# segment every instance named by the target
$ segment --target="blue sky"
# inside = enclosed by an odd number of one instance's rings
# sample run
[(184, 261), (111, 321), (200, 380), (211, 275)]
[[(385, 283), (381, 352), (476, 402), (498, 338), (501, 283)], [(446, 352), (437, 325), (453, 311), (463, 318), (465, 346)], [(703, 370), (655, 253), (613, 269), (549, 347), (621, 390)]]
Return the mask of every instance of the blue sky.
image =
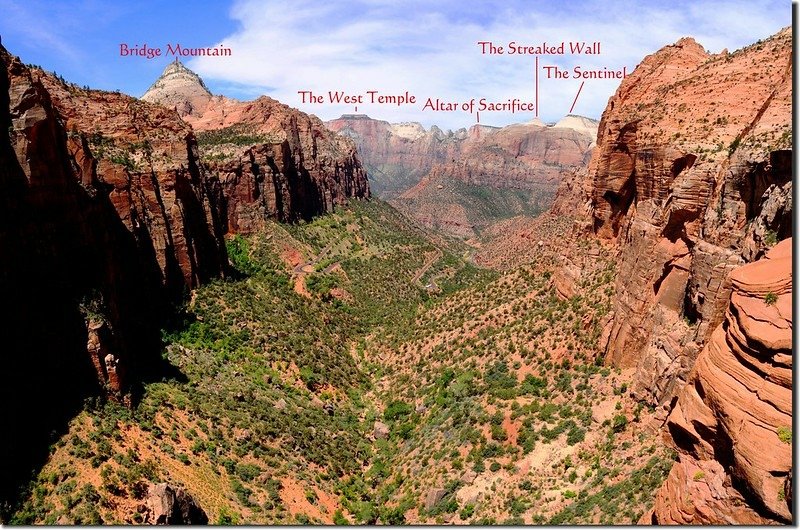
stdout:
[[(530, 1), (520, 0), (475, 2), (451, 0), (427, 1), (362, 0), (358, 1), (258, 0), (175, 2), (150, 0), (145, 2), (0, 0), (0, 34), (4, 46), (27, 63), (38, 64), (77, 84), (141, 95), (171, 58), (148, 59), (119, 56), (119, 43), (165, 47), (170, 42), (193, 48), (223, 44), (233, 49), (232, 57), (192, 59), (185, 62), (202, 76), (212, 92), (248, 100), (263, 93), (326, 119), (356, 110), (354, 105), (301, 104), (299, 89), (325, 94), (330, 90), (342, 90), (355, 95), (374, 89), (386, 94), (412, 93), (419, 99), (415, 106), (398, 107), (364, 104), (357, 110), (392, 122), (413, 120), (453, 129), (475, 123), (476, 115), (467, 113), (432, 113), (421, 108), (428, 97), (457, 102), (480, 98), (501, 102), (511, 98), (534, 100), (534, 58), (481, 55), (476, 42), (487, 39), (506, 46), (511, 41), (532, 45), (565, 41), (602, 42), (600, 57), (542, 57), (541, 64), (590, 69), (633, 69), (644, 56), (687, 35), (695, 38), (711, 52), (742, 47), (791, 24), (791, 4), (785, 0), (631, 1)], [(581, 80), (546, 80), (540, 70), (539, 117), (554, 122), (569, 111)], [(619, 80), (590, 80), (585, 83), (573, 112), (598, 119)], [(530, 120), (535, 114), (481, 113), (481, 123), (499, 125)]]

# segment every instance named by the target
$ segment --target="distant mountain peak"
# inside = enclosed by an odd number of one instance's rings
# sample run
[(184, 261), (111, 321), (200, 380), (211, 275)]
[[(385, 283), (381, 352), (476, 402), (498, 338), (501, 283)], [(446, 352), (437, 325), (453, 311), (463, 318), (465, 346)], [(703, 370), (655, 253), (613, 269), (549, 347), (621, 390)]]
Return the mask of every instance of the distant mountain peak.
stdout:
[(141, 98), (142, 100), (163, 105), (175, 109), (182, 115), (191, 114), (205, 107), (212, 95), (199, 75), (188, 68), (176, 58), (175, 61), (169, 63), (162, 73)]

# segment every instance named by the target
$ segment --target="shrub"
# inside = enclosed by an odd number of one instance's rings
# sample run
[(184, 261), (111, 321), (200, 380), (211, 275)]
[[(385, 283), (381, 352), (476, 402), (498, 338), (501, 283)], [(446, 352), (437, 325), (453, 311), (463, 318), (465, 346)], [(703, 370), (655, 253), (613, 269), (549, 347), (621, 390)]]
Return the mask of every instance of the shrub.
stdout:
[(766, 305), (771, 306), (775, 304), (778, 300), (778, 296), (773, 292), (769, 292), (764, 296), (764, 301)]
[(702, 471), (698, 471), (694, 474), (693, 479), (693, 480), (697, 481), (701, 480), (705, 477), (705, 473)]
[(778, 436), (780, 441), (787, 444), (792, 444), (792, 431), (790, 427), (779, 427), (777, 431)]
[(386, 408), (384, 412), (384, 418), (388, 421), (392, 421), (410, 415), (413, 410), (410, 404), (398, 400), (394, 400)]
[(626, 416), (624, 414), (620, 414), (613, 417), (612, 424), (612, 430), (617, 433), (625, 430), (628, 421)]

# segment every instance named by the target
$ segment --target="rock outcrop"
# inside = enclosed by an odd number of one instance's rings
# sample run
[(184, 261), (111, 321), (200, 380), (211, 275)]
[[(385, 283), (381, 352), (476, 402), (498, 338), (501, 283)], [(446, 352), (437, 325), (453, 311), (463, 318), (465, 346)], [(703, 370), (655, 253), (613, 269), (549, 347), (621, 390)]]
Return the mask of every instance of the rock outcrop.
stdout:
[[(635, 394), (653, 405), (667, 405), (685, 380), (698, 353), (722, 320), (732, 290), (726, 275), (743, 263), (756, 259), (777, 242), (791, 235), (791, 30), (787, 28), (769, 39), (733, 53), (710, 55), (696, 42), (688, 37), (645, 58), (623, 82), (609, 102), (600, 124), (597, 146), (588, 171), (591, 225), (594, 233), (618, 246), (620, 255), (618, 280), (605, 354), (610, 364), (638, 368)], [(586, 188), (573, 181), (573, 189), (580, 191)]]
[(370, 194), (367, 177), (352, 141), (328, 130), (318, 118), (303, 113), (266, 96), (247, 102), (210, 94), (200, 78), (179, 62), (169, 64), (160, 78), (142, 98), (175, 109), (197, 134), (201, 164), (212, 178), (220, 182), (226, 232), (252, 233), (267, 219), (290, 221), (305, 219), (330, 211), (337, 205), (343, 205), (351, 198), (367, 198)]
[(166, 483), (150, 484), (145, 502), (146, 511), (145, 522), (152, 525), (208, 525), (208, 517), (204, 511), (185, 490), (170, 485)]
[(764, 258), (735, 269), (730, 275), (732, 294), (724, 322), (715, 329), (708, 343), (698, 357), (687, 383), (679, 392), (677, 402), (667, 419), (667, 427), (680, 453), (680, 459), (657, 494), (655, 507), (644, 520), (660, 524), (746, 524), (790, 523), (792, 519), (790, 499), (792, 462), (792, 239), (786, 239), (769, 251)]
[(159, 77), (141, 98), (144, 101), (161, 104), (169, 108), (174, 108), (182, 117), (201, 114), (213, 96), (199, 76), (177, 60), (168, 65)]

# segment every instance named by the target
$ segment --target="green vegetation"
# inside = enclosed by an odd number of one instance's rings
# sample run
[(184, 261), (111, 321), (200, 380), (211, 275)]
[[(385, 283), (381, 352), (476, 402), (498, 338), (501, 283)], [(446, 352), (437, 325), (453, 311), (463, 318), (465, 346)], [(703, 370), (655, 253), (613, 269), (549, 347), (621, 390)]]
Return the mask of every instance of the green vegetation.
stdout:
[(766, 305), (771, 306), (776, 304), (778, 300), (778, 295), (772, 292), (768, 292), (764, 297), (764, 301)]
[[(335, 213), (295, 225), (269, 224), (261, 234), (229, 237), (226, 245), (233, 274), (198, 288), (172, 328), (163, 331), (164, 356), (183, 375), (149, 383), (133, 410), (94, 399), (72, 423), (69, 434), (54, 446), (52, 459), (31, 484), (32, 495), (14, 519), (21, 522), (90, 521), (138, 523), (143, 516), (115, 508), (142, 498), (149, 483), (163, 479), (191, 485), (196, 499), (216, 524), (271, 523), (401, 524), (410, 520), (492, 522), (537, 522), (582, 517), (581, 506), (598, 506), (606, 498), (619, 506), (602, 517), (609, 522), (633, 522), (635, 510), (644, 510), (671, 460), (647, 439), (633, 447), (632, 439), (641, 435), (638, 408), (631, 421), (627, 382), (615, 371), (598, 366), (594, 354), (613, 290), (613, 259), (600, 252), (596, 263), (577, 285), (578, 295), (566, 301), (557, 295), (550, 278), (555, 265), (546, 256), (502, 274), (468, 264), (464, 245), (449, 239), (433, 241), (393, 209), (380, 202), (354, 202)], [(482, 497), (460, 503), (458, 495), (471, 474), (491, 477), (497, 506)], [(560, 456), (547, 461), (550, 474), (519, 474), (520, 462), (528, 455), (553, 447)], [(593, 408), (604, 399), (619, 405), (605, 425), (592, 424)], [(85, 315), (105, 315), (104, 304), (90, 296), (83, 303)], [(87, 466), (101, 475), (102, 484), (91, 492), (85, 475)], [(423, 502), (434, 487), (446, 491), (429, 509)], [(573, 503), (563, 510), (544, 509), (557, 499)], [(386, 422), (389, 433), (375, 434), (375, 422)]]
[(781, 442), (788, 444), (792, 444), (792, 431), (791, 427), (779, 427), (777, 431), (778, 437)]
[(248, 132), (246, 126), (242, 124), (237, 124), (225, 128), (200, 132), (196, 134), (198, 146), (203, 147), (230, 144), (237, 146), (250, 146), (256, 144), (274, 143), (276, 140), (268, 135)]

